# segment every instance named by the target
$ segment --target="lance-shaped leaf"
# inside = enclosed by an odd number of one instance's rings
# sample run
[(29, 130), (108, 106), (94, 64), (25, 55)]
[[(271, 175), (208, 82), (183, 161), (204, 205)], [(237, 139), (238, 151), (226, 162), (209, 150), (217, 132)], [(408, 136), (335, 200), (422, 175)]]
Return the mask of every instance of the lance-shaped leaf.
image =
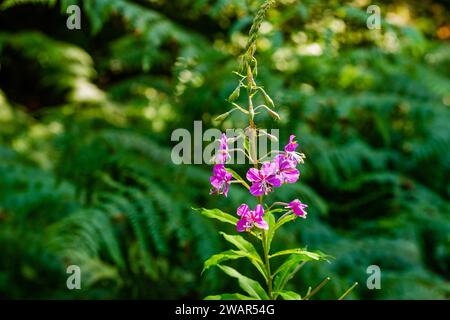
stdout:
[(209, 218), (215, 219), (220, 221), (223, 222), (231, 224), (236, 225), (238, 219), (235, 217), (218, 209), (214, 209), (196, 208), (192, 208), (197, 211), (203, 215)]
[(270, 256), (270, 258), (283, 255), (290, 254), (289, 258), (274, 272), (275, 277), (274, 282), (274, 291), (282, 291), (287, 282), (291, 279), (306, 262), (311, 261), (328, 260), (330, 257), (320, 252), (310, 252), (303, 249), (291, 249), (278, 252)]
[(275, 232), (275, 225), (276, 223), (274, 215), (266, 212), (266, 213), (264, 216), (264, 217), (267, 222), (269, 227), (267, 233), (267, 251), (270, 252), (271, 243), (273, 239)]
[(248, 255), (246, 252), (233, 250), (228, 250), (212, 256), (207, 260), (204, 262), (204, 266), (202, 272), (202, 273), (208, 269), (219, 264), (224, 261), (231, 260), (240, 259), (238, 258), (248, 257)]
[(215, 295), (211, 295), (204, 298), (204, 300), (256, 300), (256, 298), (251, 297), (247, 296), (237, 293), (224, 293), (226, 294)]
[(245, 251), (256, 256), (262, 261), (257, 251), (253, 245), (253, 244), (243, 238), (242, 236), (238, 235), (229, 235), (223, 232), (220, 232), (226, 240), (234, 245), (239, 249), (243, 251)]
[(296, 216), (292, 213), (293, 214), (288, 214), (284, 215), (276, 222), (275, 229), (276, 230), (286, 223), (295, 219)]
[(331, 257), (319, 251), (313, 252), (308, 251), (304, 249), (298, 248), (294, 249), (283, 250), (270, 255), (270, 259), (277, 256), (294, 254), (299, 256), (304, 260), (302, 261), (321, 260), (327, 260)]
[(285, 285), (306, 262), (307, 261), (302, 261), (302, 257), (297, 255), (291, 255), (274, 273), (275, 276), (273, 286), (275, 292), (281, 292)]
[(239, 285), (242, 289), (252, 297), (257, 299), (268, 300), (269, 298), (267, 294), (260, 284), (256, 281), (250, 278), (243, 275), (233, 268), (227, 266), (219, 265), (217, 266), (231, 277), (238, 279)]
[(254, 248), (253, 244), (246, 240), (240, 235), (230, 235), (220, 232), (226, 240), (236, 246), (241, 252), (245, 252), (246, 256), (255, 267), (263, 276), (267, 280), (268, 276), (266, 273), (263, 261), (256, 249)]
[(282, 291), (275, 293), (281, 296), (284, 300), (301, 300), (301, 296), (297, 293), (292, 291), (282, 290)]

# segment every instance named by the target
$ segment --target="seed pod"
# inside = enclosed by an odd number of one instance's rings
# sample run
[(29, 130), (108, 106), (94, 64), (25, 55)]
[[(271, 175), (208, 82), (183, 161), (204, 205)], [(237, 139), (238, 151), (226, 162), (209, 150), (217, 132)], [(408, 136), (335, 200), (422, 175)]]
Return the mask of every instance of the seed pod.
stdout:
[(266, 109), (271, 117), (275, 119), (275, 120), (279, 120), (281, 119), (278, 113), (277, 113), (271, 109), (270, 108), (266, 108)]
[(261, 130), (261, 129), (258, 131), (265, 135), (272, 141), (279, 141), (277, 137), (274, 135), (270, 134), (265, 130)]
[(230, 95), (228, 98), (229, 101), (232, 102), (238, 99), (240, 94), (240, 87), (242, 86), (238, 85)]
[(259, 89), (261, 92), (263, 96), (263, 98), (265, 102), (268, 106), (270, 108), (275, 108), (274, 102), (273, 101), (270, 97), (265, 91), (264, 89), (260, 88)]
[(227, 118), (231, 112), (232, 111), (229, 111), (220, 115), (215, 118), (215, 121), (221, 121)]
[(248, 111), (237, 104), (233, 102), (232, 104), (238, 109), (245, 114), (246, 114), (250, 113)]

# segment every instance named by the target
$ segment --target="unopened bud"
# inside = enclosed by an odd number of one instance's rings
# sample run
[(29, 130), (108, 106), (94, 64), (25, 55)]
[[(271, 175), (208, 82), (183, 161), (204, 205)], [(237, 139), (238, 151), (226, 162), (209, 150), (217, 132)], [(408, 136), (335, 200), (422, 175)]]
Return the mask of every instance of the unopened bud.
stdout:
[(221, 121), (227, 118), (231, 112), (232, 111), (229, 111), (220, 115), (215, 118), (215, 121)]
[(278, 141), (278, 139), (275, 135), (269, 134), (266, 130), (260, 129), (259, 130), (260, 134), (266, 135), (271, 141)]
[(276, 120), (280, 120), (281, 119), (278, 113), (277, 113), (271, 109), (270, 108), (266, 108), (266, 109), (271, 117)]
[(233, 102), (232, 104), (238, 109), (245, 114), (248, 114), (248, 111), (237, 104)]
[(228, 98), (228, 99), (230, 102), (234, 101), (238, 99), (240, 94), (240, 84), (239, 87), (238, 85), (230, 95)]
[(268, 106), (270, 108), (275, 108), (274, 102), (273, 101), (270, 97), (265, 91), (264, 89), (260, 88), (259, 89), (261, 92), (263, 96), (263, 98), (265, 102)]

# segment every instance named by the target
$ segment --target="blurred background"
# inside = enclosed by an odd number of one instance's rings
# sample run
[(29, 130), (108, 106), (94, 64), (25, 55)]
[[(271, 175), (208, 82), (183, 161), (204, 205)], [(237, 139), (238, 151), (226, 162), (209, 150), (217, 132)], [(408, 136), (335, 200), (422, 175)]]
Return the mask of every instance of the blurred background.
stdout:
[[(191, 207), (219, 208), (232, 214), (249, 194), (232, 187), (228, 198), (208, 196), (211, 165), (174, 165), (170, 159), (172, 131), (177, 128), (192, 130), (194, 120), (203, 120), (203, 129), (243, 127), (246, 119), (237, 114), (219, 123), (213, 119), (230, 108), (226, 100), (239, 81), (233, 73), (246, 44), (249, 27), (261, 0), (160, 0), (4, 1), (0, 6), (0, 298), (151, 298), (155, 299), (202, 298), (210, 294), (239, 291), (235, 281), (212, 269), (201, 276), (202, 263), (211, 255), (229, 247), (217, 234), (218, 225), (194, 212)], [(283, 146), (290, 133), (295, 133), (306, 158), (299, 183), (282, 188), (275, 196), (283, 202), (298, 197), (309, 206), (309, 218), (286, 226), (274, 242), (278, 248), (306, 246), (311, 250), (319, 249), (336, 258), (330, 263), (307, 264), (287, 288), (303, 294), (327, 276), (332, 278), (316, 297), (320, 299), (335, 299), (357, 280), (360, 284), (348, 298), (357, 299), (450, 299), (450, 49), (449, 1), (426, 0), (407, 1), (279, 0), (261, 27), (257, 43), (258, 81), (272, 97), (283, 120), (258, 117), (261, 128), (279, 128)], [(67, 265), (80, 265), (82, 272), (82, 290), (67, 290)], [(81, 30), (68, 30), (66, 8), (73, 3), (81, 7)], [(381, 290), (367, 290), (367, 266), (378, 265), (381, 269)], [(367, 6), (374, 4), (381, 9), (381, 30), (367, 29)], [(252, 269), (243, 260), (238, 265), (244, 274), (251, 275)]]

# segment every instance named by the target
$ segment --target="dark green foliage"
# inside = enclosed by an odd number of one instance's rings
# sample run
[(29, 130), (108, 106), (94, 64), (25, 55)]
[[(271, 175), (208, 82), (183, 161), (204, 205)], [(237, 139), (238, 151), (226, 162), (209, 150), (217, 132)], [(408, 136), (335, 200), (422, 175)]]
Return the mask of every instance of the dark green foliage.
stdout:
[[(209, 165), (175, 165), (170, 161), (171, 133), (175, 128), (193, 129), (193, 120), (203, 120), (203, 129), (243, 127), (242, 118), (232, 116), (220, 123), (212, 119), (228, 110), (227, 99), (236, 87), (237, 56), (243, 52), (253, 14), (262, 1), (162, 1), (78, 1), (4, 1), (0, 13), (0, 296), (16, 298), (202, 298), (212, 292), (237, 292), (235, 285), (213, 269), (200, 275), (205, 259), (227, 248), (216, 232), (216, 225), (190, 209), (220, 207), (232, 214), (247, 197), (244, 191), (231, 187), (229, 199), (209, 196)], [(382, 12), (399, 12), (398, 6), (411, 12), (406, 26), (395, 25), (384, 16), (382, 30), (367, 30), (365, 7), (352, 7), (350, 3), (331, 1), (280, 1), (276, 8), (270, 10), (258, 40), (258, 83), (264, 84), (283, 120), (276, 122), (262, 113), (257, 116), (260, 126), (280, 128), (283, 145), (291, 131), (296, 134), (306, 158), (298, 185), (284, 188), (279, 200), (287, 201), (297, 197), (309, 204), (308, 219), (285, 226), (274, 243), (274, 250), (306, 246), (313, 251), (319, 249), (335, 257), (330, 263), (306, 265), (286, 288), (306, 296), (305, 288), (316, 285), (328, 275), (333, 279), (314, 297), (337, 299), (355, 280), (360, 283), (349, 298), (388, 299), (449, 299), (450, 261), (450, 132), (450, 52), (448, 43), (439, 38), (437, 31), (448, 19), (448, 9), (432, 10), (417, 0), (407, 7), (400, 1), (381, 2)], [(66, 6), (76, 2), (82, 7), (82, 31), (65, 29)], [(66, 289), (66, 265), (79, 264), (83, 271), (82, 291)], [(366, 289), (366, 268), (374, 263), (382, 269), (381, 291)], [(239, 259), (231, 264), (244, 274), (252, 274)], [(230, 224), (227, 235), (236, 232)]]

